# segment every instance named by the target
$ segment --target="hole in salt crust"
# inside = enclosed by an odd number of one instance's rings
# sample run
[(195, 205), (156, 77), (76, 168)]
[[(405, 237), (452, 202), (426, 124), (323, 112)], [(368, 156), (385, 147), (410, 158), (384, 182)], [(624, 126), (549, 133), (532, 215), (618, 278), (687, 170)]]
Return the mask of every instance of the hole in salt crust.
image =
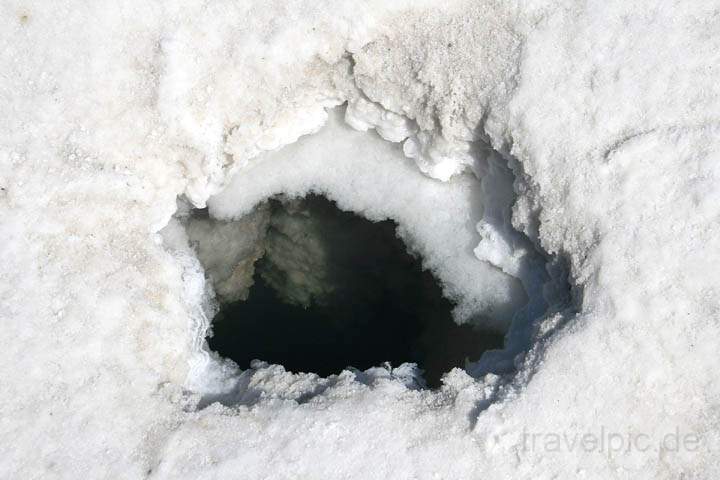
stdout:
[[(162, 233), (167, 247), (188, 267), (188, 292), (200, 301), (197, 319), (200, 367), (189, 382), (195, 389), (233, 405), (245, 387), (239, 382), (231, 393), (225, 381), (238, 372), (215, 361), (206, 363), (208, 349), (250, 371), (268, 364), (281, 364), (287, 371), (332, 375), (348, 368), (395, 367), (414, 362), (424, 371), (424, 380), (413, 370), (400, 369), (400, 376), (412, 371), (413, 382), (437, 388), (444, 373), (459, 366), (472, 376), (513, 372), (518, 355), (530, 348), (535, 321), (549, 311), (566, 309), (570, 291), (562, 260), (548, 256), (510, 226), (510, 210), (515, 199), (511, 161), (481, 141), (472, 144), (473, 168), (445, 183), (425, 177), (397, 146), (375, 135), (353, 130), (342, 121), (344, 109), (333, 110), (324, 129), (279, 150), (263, 155), (208, 201), (209, 208), (193, 209), (188, 201), (180, 200), (175, 216)], [(198, 266), (206, 276), (205, 295), (199, 293)], [(208, 317), (214, 317), (208, 330)]]
[(189, 232), (202, 261), (209, 237), (221, 237), (234, 227), (238, 236), (245, 235), (250, 243), (231, 276), (236, 280), (220, 287), (224, 298), (214, 319), (209, 344), (213, 351), (247, 369), (253, 359), (279, 364), (294, 372), (312, 372), (324, 376), (336, 374), (349, 367), (362, 370), (388, 362), (395, 367), (406, 362), (418, 364), (429, 387), (439, 387), (442, 374), (469, 361), (477, 361), (486, 349), (502, 347), (502, 334), (484, 331), (469, 325), (457, 325), (452, 317), (453, 304), (442, 295), (442, 290), (431, 273), (422, 269), (421, 260), (410, 254), (395, 232), (396, 224), (391, 221), (374, 222), (342, 210), (323, 196), (310, 195), (302, 199), (272, 199), (238, 222), (223, 222), (207, 218), (205, 211), (196, 211), (189, 223)]

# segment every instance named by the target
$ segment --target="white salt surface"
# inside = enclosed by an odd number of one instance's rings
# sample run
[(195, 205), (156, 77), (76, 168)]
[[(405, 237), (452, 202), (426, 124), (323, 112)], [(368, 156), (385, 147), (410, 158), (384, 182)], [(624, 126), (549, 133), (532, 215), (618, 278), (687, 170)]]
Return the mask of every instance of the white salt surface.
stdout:
[[(449, 2), (300, 1), (196, 2), (4, 2), (0, 8), (0, 285), (0, 355), (0, 478), (585, 478), (712, 479), (720, 477), (717, 352), (720, 347), (719, 152), (720, 1), (614, 1), (582, 3), (558, 0)], [(545, 250), (568, 261), (576, 309), (553, 313), (533, 326), (530, 352), (518, 358), (516, 375), (474, 377), (455, 369), (439, 392), (413, 390), (412, 371), (379, 369), (327, 379), (286, 373), (278, 366), (260, 365), (243, 375), (201, 354), (208, 292), (200, 265), (176, 228), (174, 249), (156, 233), (167, 224), (182, 193), (201, 206), (236, 174), (262, 167), (262, 151), (275, 150), (323, 127), (327, 107), (364, 98), (401, 117), (380, 116), (387, 139), (405, 142), (419, 170), (435, 178), (460, 183), (472, 165), (468, 143), (481, 136), (512, 156), (517, 181), (512, 223)], [(220, 392), (233, 389), (237, 406), (196, 408), (211, 384)], [(463, 246), (512, 275), (512, 263), (484, 248)]]

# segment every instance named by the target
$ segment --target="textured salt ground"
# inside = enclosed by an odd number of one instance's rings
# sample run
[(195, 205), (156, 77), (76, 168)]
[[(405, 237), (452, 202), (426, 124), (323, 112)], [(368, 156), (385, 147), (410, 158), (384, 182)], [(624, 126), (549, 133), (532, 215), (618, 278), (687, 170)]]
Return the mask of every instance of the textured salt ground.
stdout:
[[(90, 478), (337, 478), (643, 478), (718, 478), (718, 384), (714, 356), (718, 348), (718, 151), (718, 2), (540, 2), (460, 2), (434, 7), (428, 2), (248, 2), (243, 4), (115, 2), (30, 4), (4, 3), (1, 13), (8, 27), (1, 30), (0, 216), (0, 313), (3, 323), (0, 371), (0, 468), (4, 477)], [(523, 358), (514, 377), (473, 379), (458, 371), (449, 376), (446, 389), (434, 395), (406, 389), (401, 376), (376, 371), (359, 380), (291, 376), (270, 365), (257, 371), (244, 404), (232, 409), (214, 405), (199, 412), (186, 383), (196, 358), (204, 288), (202, 272), (190, 256), (170, 255), (157, 235), (177, 208), (176, 197), (183, 192), (200, 204), (220, 190), (229, 170), (241, 171), (255, 154), (317, 130), (325, 118), (324, 107), (344, 99), (344, 53), (353, 54), (355, 81), (371, 100), (414, 120), (440, 143), (440, 130), (461, 153), (467, 124), (513, 155), (519, 184), (512, 222), (550, 253), (563, 255), (569, 262), (578, 315), (550, 318), (536, 326), (532, 352)], [(701, 451), (635, 450), (616, 455), (586, 450), (532, 451), (522, 448), (522, 431), (580, 434), (600, 431), (648, 433), (653, 443), (677, 428), (701, 436)], [(429, 156), (418, 165), (440, 174), (462, 166), (450, 157), (438, 169)]]

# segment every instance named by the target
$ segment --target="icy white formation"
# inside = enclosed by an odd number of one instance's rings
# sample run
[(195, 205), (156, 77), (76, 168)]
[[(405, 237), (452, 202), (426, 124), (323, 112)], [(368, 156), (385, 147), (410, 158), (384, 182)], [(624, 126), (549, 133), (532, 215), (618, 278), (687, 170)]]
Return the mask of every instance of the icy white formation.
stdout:
[[(449, 2), (310, 1), (184, 2), (3, 3), (0, 36), (0, 224), (0, 316), (4, 321), (0, 369), (0, 476), (4, 478), (218, 478), (717, 478), (720, 388), (713, 359), (719, 347), (720, 254), (718, 250), (719, 164), (718, 2), (573, 2), (560, 0)], [(264, 166), (257, 156), (320, 130), (328, 117), (325, 108), (362, 98), (391, 113), (367, 121), (389, 140), (400, 141), (423, 173), (460, 183), (473, 168), (472, 141), (483, 137), (508, 156), (517, 179), (512, 223), (544, 250), (568, 260), (576, 310), (551, 311), (525, 334), (533, 348), (517, 359), (517, 374), (501, 376), (450, 372), (440, 392), (413, 389), (414, 371), (379, 369), (323, 379), (261, 364), (241, 375), (203, 353), (202, 326), (208, 323), (206, 274), (178, 229), (171, 252), (157, 234), (177, 209), (176, 198), (183, 193), (199, 207), (235, 177)], [(477, 220), (483, 238), (467, 248), (512, 276), (519, 266), (496, 246), (518, 247), (487, 209)], [(237, 404), (207, 406), (209, 384)], [(400, 194), (413, 177), (393, 179)]]
[[(446, 183), (436, 181), (421, 174), (403, 155), (399, 148), (375, 136), (359, 133), (345, 126), (334, 114), (328, 125), (319, 132), (253, 162), (252, 166), (235, 175), (231, 183), (208, 203), (210, 215), (225, 221), (242, 218), (256, 205), (270, 197), (281, 193), (299, 197), (313, 191), (324, 194), (337, 202), (340, 208), (356, 212), (373, 221), (392, 219), (399, 223), (398, 232), (410, 248), (420, 254), (427, 268), (431, 269), (445, 287), (446, 295), (459, 303), (455, 315), (459, 321), (471, 321), (473, 315), (483, 315), (477, 322), (501, 332), (506, 330), (513, 313), (524, 305), (527, 298), (517, 277), (505, 274), (492, 263), (477, 261), (471, 251), (478, 242), (478, 234), (472, 226), (478, 223), (483, 201), (480, 185), (470, 174)], [(486, 243), (493, 241), (488, 235)]]

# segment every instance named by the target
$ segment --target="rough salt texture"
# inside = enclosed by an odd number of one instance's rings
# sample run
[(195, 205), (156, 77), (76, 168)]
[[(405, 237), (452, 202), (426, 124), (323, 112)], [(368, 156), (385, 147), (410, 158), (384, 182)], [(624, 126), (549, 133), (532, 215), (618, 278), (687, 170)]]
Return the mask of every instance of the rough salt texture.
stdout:
[[(471, 3), (318, 1), (246, 2), (59, 2), (6, 2), (0, 7), (4, 28), (0, 29), (0, 315), (4, 325), (0, 358), (0, 475), (4, 478), (502, 478), (718, 478), (719, 387), (713, 358), (719, 348), (718, 199), (720, 8), (718, 1), (664, 2), (479, 1)], [(235, 388), (237, 406), (196, 408), (203, 385), (188, 382), (214, 362), (200, 353), (208, 293), (200, 264), (189, 249), (166, 250), (157, 232), (169, 222), (182, 192), (199, 206), (264, 150), (274, 149), (320, 129), (326, 117), (324, 107), (363, 97), (409, 119), (406, 131), (388, 125), (389, 136), (408, 134), (419, 168), (440, 179), (468, 169), (468, 141), (481, 136), (512, 156), (518, 195), (512, 222), (546, 250), (568, 260), (578, 314), (553, 313), (535, 326), (533, 349), (519, 361), (516, 376), (475, 378), (455, 369), (439, 392), (413, 390), (413, 371), (381, 369), (323, 379), (261, 364), (224, 387)], [(564, 435), (568, 440), (599, 431), (647, 434), (651, 448), (610, 453), (563, 445), (556, 450), (523, 448), (523, 433)], [(665, 433), (697, 434), (701, 448), (656, 449)], [(232, 376), (232, 365), (214, 371), (216, 386)]]
[[(265, 241), (270, 220), (270, 209), (265, 205), (261, 205), (249, 214), (235, 222), (224, 222), (198, 215), (190, 216), (181, 221), (188, 238), (187, 242), (192, 245), (214, 291), (221, 302), (231, 302), (248, 299), (250, 288), (253, 284), (254, 264), (265, 252)], [(161, 233), (166, 233), (165, 228)]]

